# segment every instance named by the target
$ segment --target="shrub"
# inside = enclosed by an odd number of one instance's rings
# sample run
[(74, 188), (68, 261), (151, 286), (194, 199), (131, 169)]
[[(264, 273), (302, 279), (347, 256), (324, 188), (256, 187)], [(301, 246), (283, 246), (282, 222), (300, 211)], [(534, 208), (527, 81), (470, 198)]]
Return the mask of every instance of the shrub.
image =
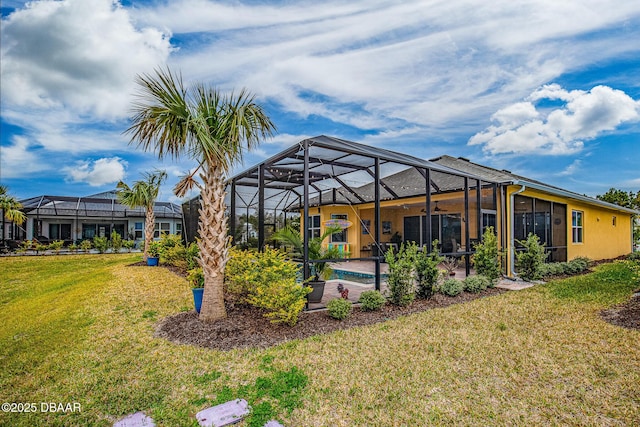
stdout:
[(152, 241), (149, 243), (148, 252), (148, 256), (154, 258), (159, 258), (162, 247), (159, 241)]
[(626, 259), (630, 261), (640, 261), (640, 251), (636, 252), (633, 252), (628, 255), (627, 255)]
[(115, 253), (119, 253), (123, 245), (123, 240), (120, 234), (114, 230), (115, 231), (112, 231), (110, 236), (111, 242), (111, 247), (113, 252)]
[(95, 236), (93, 239), (93, 246), (97, 249), (100, 254), (105, 253), (108, 248), (109, 244), (107, 238), (105, 237)]
[(92, 245), (91, 241), (87, 239), (88, 240), (83, 240), (80, 244), (80, 249), (86, 252), (90, 251), (92, 247)]
[[(420, 298), (430, 298), (435, 291), (434, 288), (436, 286), (440, 273), (438, 266), (441, 261), (445, 258), (440, 256), (437, 250), (434, 249), (430, 254), (422, 250), (417, 250), (415, 256), (415, 261), (414, 263), (417, 288), (416, 289), (416, 295)], [(433, 242), (433, 247), (437, 249), (437, 240)]]
[(379, 309), (386, 303), (386, 299), (379, 291), (373, 290), (369, 290), (361, 293), (359, 300), (359, 302), (363, 311), (374, 311)]
[(22, 242), (21, 241), (19, 248), (18, 247), (18, 252), (25, 252), (32, 249), (34, 246), (34, 242), (31, 240), (26, 240)]
[(491, 281), (486, 277), (482, 275), (478, 275), (474, 276), (467, 276), (463, 282), (463, 287), (464, 291), (468, 292), (477, 293), (482, 291), (488, 288)]
[(295, 282), (295, 278), (287, 277), (273, 280), (267, 280), (261, 281), (251, 288), (250, 294), (245, 298), (249, 304), (266, 310), (265, 317), (269, 319), (273, 323), (284, 323), (291, 326), (296, 325), (300, 313), (304, 308), (306, 304), (306, 295), (311, 291), (311, 287), (303, 286)]
[(296, 283), (296, 277), (299, 267), (294, 263), (287, 260), (285, 253), (274, 249), (267, 248), (262, 252), (247, 250), (243, 251), (232, 248), (230, 252), (230, 256), (225, 268), (225, 285), (228, 293), (252, 305), (266, 310), (265, 317), (269, 318), (274, 323), (285, 323), (292, 325), (296, 324), (299, 315), (306, 303), (306, 296), (312, 288)]
[(327, 307), (328, 314), (333, 318), (340, 320), (346, 319), (350, 314), (352, 310), (352, 306), (351, 302), (345, 299), (341, 298), (334, 298), (328, 302)]
[(187, 270), (186, 252), (186, 248), (180, 243), (179, 245), (162, 248), (160, 251), (161, 259), (163, 263), (171, 265)]
[(123, 241), (123, 247), (130, 253), (135, 246), (135, 241), (130, 239)]
[(478, 275), (484, 276), (494, 283), (497, 281), (501, 274), (501, 255), (498, 249), (498, 244), (496, 235), (494, 231), (493, 227), (487, 227), (482, 237), (482, 243), (474, 245), (475, 253), (472, 258), (472, 263)]
[(182, 238), (180, 235), (163, 233), (158, 241), (160, 245), (161, 251), (161, 255), (163, 255), (163, 252), (171, 248), (177, 247), (184, 246), (182, 242)]
[(191, 269), (195, 268), (199, 266), (198, 260), (199, 256), (199, 248), (196, 242), (192, 242), (186, 247), (185, 252), (185, 261), (187, 265), (187, 269)]
[(204, 288), (204, 275), (202, 267), (192, 269), (187, 272), (187, 280), (192, 288)]
[(540, 275), (543, 277), (566, 275), (572, 275), (580, 273), (588, 269), (590, 261), (587, 257), (578, 257), (568, 262), (545, 263), (540, 268)]
[(446, 279), (440, 286), (439, 290), (445, 295), (453, 297), (459, 295), (463, 291), (464, 287), (463, 282), (459, 280), (455, 279)]
[(396, 305), (405, 306), (411, 304), (415, 298), (415, 291), (413, 273), (413, 265), (417, 249), (415, 243), (406, 245), (402, 244), (397, 255), (391, 249), (386, 253), (385, 257), (389, 270), (387, 282), (388, 286), (388, 298), (391, 303)]
[(588, 269), (590, 264), (591, 264), (591, 260), (589, 258), (583, 257), (578, 257), (568, 262), (576, 272), (576, 273), (580, 273)]
[(543, 277), (556, 276), (560, 275), (565, 274), (565, 270), (564, 263), (560, 262), (556, 262), (554, 263), (545, 263), (540, 266), (540, 275)]
[(541, 269), (548, 254), (545, 253), (545, 246), (539, 242), (539, 237), (532, 233), (530, 233), (525, 241), (519, 241), (517, 242), (524, 246), (525, 250), (521, 252), (516, 252), (516, 268), (521, 278), (527, 281), (536, 280), (542, 278)]
[(49, 244), (47, 248), (56, 252), (57, 253), (59, 253), (62, 248), (64, 244), (64, 241), (62, 240), (55, 240)]

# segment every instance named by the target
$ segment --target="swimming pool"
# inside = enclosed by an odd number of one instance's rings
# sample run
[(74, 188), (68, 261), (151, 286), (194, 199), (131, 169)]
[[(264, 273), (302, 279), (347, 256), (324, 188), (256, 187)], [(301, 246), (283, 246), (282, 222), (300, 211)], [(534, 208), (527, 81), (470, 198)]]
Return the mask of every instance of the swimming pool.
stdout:
[[(358, 283), (369, 284), (375, 284), (375, 275), (370, 273), (366, 273), (334, 269), (331, 278), (332, 279), (346, 280)], [(387, 279), (388, 274), (381, 274), (381, 280), (383, 281)]]

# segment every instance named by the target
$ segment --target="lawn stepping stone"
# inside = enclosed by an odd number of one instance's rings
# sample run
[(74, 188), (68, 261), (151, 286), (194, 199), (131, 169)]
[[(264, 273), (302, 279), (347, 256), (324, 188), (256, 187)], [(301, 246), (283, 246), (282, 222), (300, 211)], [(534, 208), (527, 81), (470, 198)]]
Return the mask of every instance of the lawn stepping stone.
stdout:
[(263, 427), (284, 427), (278, 421), (274, 420), (271, 420), (266, 423)]
[(237, 399), (219, 405), (202, 410), (196, 414), (196, 418), (200, 426), (205, 427), (221, 427), (239, 422), (242, 419), (249, 414), (249, 406), (246, 400), (242, 399)]
[(149, 417), (143, 412), (140, 411), (133, 414), (131, 414), (113, 424), (113, 427), (155, 427), (156, 425), (151, 417)]

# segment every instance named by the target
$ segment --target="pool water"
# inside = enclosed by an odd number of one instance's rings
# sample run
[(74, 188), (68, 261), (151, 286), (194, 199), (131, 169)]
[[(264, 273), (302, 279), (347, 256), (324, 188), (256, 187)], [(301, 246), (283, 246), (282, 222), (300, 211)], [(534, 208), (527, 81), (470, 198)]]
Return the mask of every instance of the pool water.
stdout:
[[(341, 270), (334, 269), (331, 278), (332, 279), (346, 280), (358, 283), (367, 284), (375, 284), (375, 274), (357, 272)], [(381, 274), (381, 280), (386, 280), (387, 276), (386, 274)]]

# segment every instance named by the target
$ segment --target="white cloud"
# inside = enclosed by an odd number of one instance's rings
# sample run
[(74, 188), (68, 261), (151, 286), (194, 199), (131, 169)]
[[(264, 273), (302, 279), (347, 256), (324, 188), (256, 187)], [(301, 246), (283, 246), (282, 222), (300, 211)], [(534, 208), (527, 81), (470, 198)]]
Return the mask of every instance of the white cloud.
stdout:
[(581, 169), (582, 165), (582, 160), (578, 159), (576, 159), (561, 172), (557, 175), (562, 176), (571, 176), (576, 174)]
[[(137, 9), (132, 12), (139, 20), (161, 28), (168, 27), (176, 34), (198, 32), (208, 34), (191, 43), (186, 35), (173, 61), (190, 79), (205, 80), (215, 76), (215, 83), (226, 88), (244, 86), (257, 90), (261, 96), (277, 100), (284, 108), (304, 118), (316, 115), (363, 129), (398, 129), (406, 125), (444, 129), (455, 121), (464, 120), (466, 124), (481, 123), (491, 111), (516, 99), (521, 99), (534, 89), (562, 74), (622, 53), (638, 52), (636, 27), (628, 27), (626, 33), (600, 30), (621, 27), (640, 16), (640, 5), (628, 1), (614, 7), (604, 2), (562, 2), (539, 0), (524, 4), (501, 0), (489, 3), (476, 1), (408, 1), (402, 2), (374, 1), (269, 4), (250, 6), (240, 3), (222, 3), (199, 0), (179, 0)], [(582, 37), (594, 31), (599, 31), (598, 37)]]
[[(469, 145), (483, 145), (483, 149), (492, 154), (514, 153), (559, 154), (572, 154), (582, 150), (586, 141), (613, 130), (623, 124), (640, 120), (640, 102), (634, 100), (623, 92), (606, 86), (597, 86), (586, 92), (577, 90), (567, 91), (555, 84), (545, 86), (533, 92), (528, 98), (530, 101), (513, 104), (498, 111), (491, 118), (496, 124), (473, 136), (469, 141)], [(537, 109), (531, 101), (541, 101), (546, 99), (554, 101), (561, 100), (564, 104), (549, 111), (543, 108)]]
[(111, 0), (64, 0), (60, 1), (36, 1), (27, 3), (25, 9), (17, 10), (2, 21), (2, 73), (3, 101), (14, 107), (48, 108), (64, 108), (80, 114), (86, 114), (109, 119), (127, 116), (131, 93), (134, 87), (133, 78), (137, 73), (144, 72), (164, 63), (170, 52), (169, 42), (166, 36), (156, 29), (148, 28), (138, 29), (134, 27), (127, 11)]
[(32, 149), (31, 145), (27, 137), (21, 136), (14, 136), (10, 145), (2, 146), (0, 154), (0, 174), (3, 179), (25, 177), (35, 172), (39, 172), (50, 168), (40, 160), (37, 155)]
[(103, 158), (93, 161), (87, 160), (88, 161), (78, 162), (74, 167), (66, 167), (62, 169), (67, 175), (68, 180), (74, 182), (81, 182), (86, 183), (92, 186), (100, 186), (108, 184), (114, 184), (123, 179), (125, 175), (125, 169), (127, 162), (117, 157)]

